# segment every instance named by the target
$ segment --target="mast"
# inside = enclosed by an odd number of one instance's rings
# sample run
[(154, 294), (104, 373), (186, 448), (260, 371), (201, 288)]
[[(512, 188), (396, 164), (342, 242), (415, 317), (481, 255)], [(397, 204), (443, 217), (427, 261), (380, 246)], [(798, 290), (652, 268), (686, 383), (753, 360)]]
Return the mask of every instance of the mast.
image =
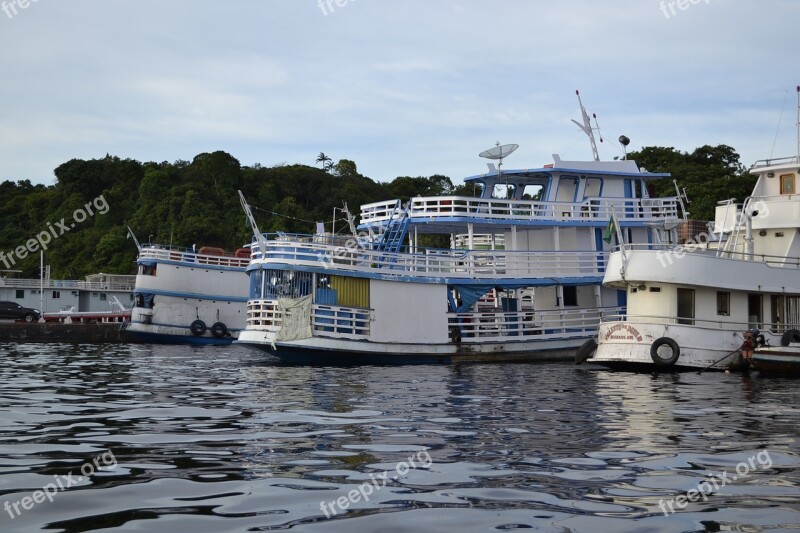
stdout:
[[(576, 89), (576, 94), (578, 98), (581, 110), (583, 123), (582, 124), (572, 118), (572, 120), (589, 138), (592, 150), (594, 161), (600, 161), (598, 150), (593, 131), (594, 131), (591, 125), (591, 120), (584, 106), (583, 106), (579, 91)], [(591, 115), (595, 118), (595, 122), (597, 125), (596, 115)], [(599, 141), (602, 142), (602, 136)], [(596, 127), (599, 131), (599, 126)]]
[(797, 153), (798, 163), (800, 163), (800, 85), (798, 85), (796, 89), (797, 90), (798, 102), (797, 111), (798, 115), (797, 122)]

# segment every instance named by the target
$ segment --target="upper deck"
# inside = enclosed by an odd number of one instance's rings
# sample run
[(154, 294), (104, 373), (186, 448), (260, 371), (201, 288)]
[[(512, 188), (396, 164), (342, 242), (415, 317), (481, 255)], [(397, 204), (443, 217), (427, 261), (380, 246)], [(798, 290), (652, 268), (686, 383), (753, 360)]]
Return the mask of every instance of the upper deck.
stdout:
[[(613, 211), (622, 225), (643, 225), (678, 220), (681, 216), (681, 202), (679, 197), (650, 198), (647, 181), (670, 177), (665, 173), (652, 173), (641, 171), (634, 161), (562, 161), (558, 155), (553, 155), (554, 164), (540, 168), (498, 171), (491, 166), (488, 173), (467, 178), (464, 182), (482, 187), (480, 196), (444, 196), (411, 198), (404, 207), (410, 224), (418, 224), (420, 232), (458, 232), (467, 223), (482, 225), (487, 231), (513, 226), (571, 225), (580, 226), (599, 226), (608, 222)], [(385, 225), (400, 214), (401, 203), (397, 199), (363, 205), (361, 209), (361, 228), (367, 228)]]

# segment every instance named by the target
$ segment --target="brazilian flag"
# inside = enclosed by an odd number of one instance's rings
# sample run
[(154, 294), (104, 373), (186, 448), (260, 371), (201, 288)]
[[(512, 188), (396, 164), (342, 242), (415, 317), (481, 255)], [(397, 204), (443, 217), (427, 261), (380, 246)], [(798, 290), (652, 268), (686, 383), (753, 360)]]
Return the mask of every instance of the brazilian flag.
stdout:
[(613, 216), (612, 216), (608, 224), (603, 233), (603, 241), (607, 243), (607, 244), (611, 244), (612, 239), (616, 232), (616, 222)]

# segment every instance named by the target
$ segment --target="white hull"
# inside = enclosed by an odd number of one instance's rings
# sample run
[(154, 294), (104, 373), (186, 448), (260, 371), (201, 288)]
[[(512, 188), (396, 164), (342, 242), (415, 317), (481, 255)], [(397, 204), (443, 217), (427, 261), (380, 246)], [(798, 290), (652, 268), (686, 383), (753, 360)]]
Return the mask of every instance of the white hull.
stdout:
[[(744, 341), (741, 333), (745, 330), (722, 330), (716, 328), (688, 325), (629, 321), (605, 322), (600, 326), (598, 337), (599, 343), (595, 353), (587, 362), (613, 367), (637, 366), (654, 370), (690, 368), (702, 369), (714, 364), (713, 369), (724, 370), (730, 364), (738, 360), (738, 351)], [(673, 339), (679, 348), (679, 356), (674, 365), (656, 364), (651, 354), (653, 343), (662, 338)], [(780, 338), (764, 333), (771, 342), (779, 342)]]

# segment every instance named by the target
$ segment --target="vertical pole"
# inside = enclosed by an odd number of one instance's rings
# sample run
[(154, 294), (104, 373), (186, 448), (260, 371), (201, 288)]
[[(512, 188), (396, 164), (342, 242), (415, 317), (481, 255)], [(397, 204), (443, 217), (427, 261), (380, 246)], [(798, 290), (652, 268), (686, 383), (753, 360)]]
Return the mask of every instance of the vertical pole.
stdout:
[(45, 311), (44, 306), (44, 252), (40, 250), (40, 310), (43, 315)]

